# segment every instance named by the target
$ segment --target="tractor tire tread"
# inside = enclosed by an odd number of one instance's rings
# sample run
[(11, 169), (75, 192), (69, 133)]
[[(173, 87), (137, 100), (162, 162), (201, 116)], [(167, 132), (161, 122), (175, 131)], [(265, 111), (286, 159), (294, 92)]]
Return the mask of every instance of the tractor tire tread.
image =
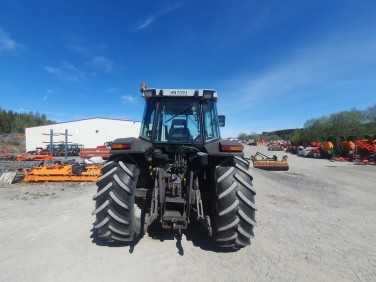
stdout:
[(220, 247), (230, 247), (236, 250), (240, 249), (251, 244), (251, 240), (254, 236), (253, 229), (256, 224), (255, 216), (256, 206), (254, 201), (255, 191), (252, 184), (253, 178), (248, 170), (250, 163), (238, 156), (234, 156), (223, 160), (215, 169), (215, 199), (212, 204), (213, 208), (212, 210), (213, 236), (214, 243)]
[(96, 207), (93, 213), (96, 217), (94, 228), (98, 230), (98, 238), (104, 241), (111, 242), (121, 242), (121, 243), (134, 241), (139, 235), (141, 231), (141, 218), (138, 213), (137, 207), (135, 203), (135, 190), (139, 174), (139, 170), (138, 166), (128, 159), (113, 159), (105, 164), (102, 168), (102, 175), (97, 182), (97, 192), (93, 197)]

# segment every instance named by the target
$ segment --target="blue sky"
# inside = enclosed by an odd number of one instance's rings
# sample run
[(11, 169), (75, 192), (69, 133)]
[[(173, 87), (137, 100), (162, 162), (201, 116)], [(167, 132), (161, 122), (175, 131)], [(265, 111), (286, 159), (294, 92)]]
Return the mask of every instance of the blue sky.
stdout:
[(242, 132), (249, 133), (302, 127), (306, 120), (353, 108), (363, 110), (376, 103), (376, 1), (286, 1), (245, 1), (205, 0), (121, 1), (17, 0), (7, 1), (0, 1), (0, 108), (22, 112), (37, 111), (58, 122), (93, 117), (102, 117), (141, 120), (144, 104), (139, 93), (140, 82), (146, 82), (150, 88), (209, 88), (218, 90), (218, 108), (220, 113), (226, 115), (226, 127), (222, 129), (222, 137), (236, 136)]

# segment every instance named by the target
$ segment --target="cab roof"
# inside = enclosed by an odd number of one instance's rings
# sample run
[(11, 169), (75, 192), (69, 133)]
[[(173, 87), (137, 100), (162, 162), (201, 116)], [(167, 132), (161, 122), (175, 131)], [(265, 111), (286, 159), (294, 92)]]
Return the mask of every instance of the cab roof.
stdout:
[(148, 98), (165, 97), (177, 97), (181, 98), (188, 97), (195, 97), (200, 98), (217, 100), (217, 94), (216, 90), (210, 89), (163, 89), (149, 88), (144, 90), (142, 95), (145, 100), (150, 99)]

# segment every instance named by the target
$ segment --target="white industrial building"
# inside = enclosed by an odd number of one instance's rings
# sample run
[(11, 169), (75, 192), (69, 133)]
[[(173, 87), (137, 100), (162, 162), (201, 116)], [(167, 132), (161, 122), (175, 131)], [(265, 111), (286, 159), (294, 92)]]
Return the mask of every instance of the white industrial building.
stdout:
[(89, 148), (104, 144), (105, 142), (112, 141), (118, 138), (131, 137), (138, 137), (140, 129), (141, 123), (140, 121), (133, 121), (117, 119), (101, 118), (90, 118), (85, 119), (42, 126), (26, 128), (25, 132), (26, 142), (26, 151), (31, 151), (38, 147), (45, 147), (50, 141), (50, 132), (53, 131), (53, 141), (56, 145), (57, 142), (61, 143), (65, 142), (65, 132), (68, 131), (68, 142), (82, 144), (85, 148)]

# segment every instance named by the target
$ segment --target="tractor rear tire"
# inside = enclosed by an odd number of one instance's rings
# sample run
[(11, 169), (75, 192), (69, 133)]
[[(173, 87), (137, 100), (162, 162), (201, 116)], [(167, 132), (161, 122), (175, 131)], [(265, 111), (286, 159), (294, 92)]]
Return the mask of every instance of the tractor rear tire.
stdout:
[(110, 160), (102, 167), (102, 175), (97, 182), (97, 192), (93, 197), (96, 203), (96, 207), (92, 214), (96, 216), (96, 220), (93, 228), (98, 230), (97, 235), (99, 239), (110, 242), (132, 242), (139, 236), (141, 227), (141, 211), (135, 204), (135, 193), (136, 185), (139, 173), (139, 168), (133, 163), (122, 160)]
[(252, 185), (253, 178), (248, 171), (249, 166), (249, 162), (243, 158), (235, 156), (226, 159), (217, 166), (215, 170), (215, 200), (213, 206), (213, 239), (216, 246), (231, 248), (237, 250), (251, 244), (250, 239), (254, 237), (253, 229), (256, 224), (255, 217), (256, 208), (254, 198), (256, 193)]

